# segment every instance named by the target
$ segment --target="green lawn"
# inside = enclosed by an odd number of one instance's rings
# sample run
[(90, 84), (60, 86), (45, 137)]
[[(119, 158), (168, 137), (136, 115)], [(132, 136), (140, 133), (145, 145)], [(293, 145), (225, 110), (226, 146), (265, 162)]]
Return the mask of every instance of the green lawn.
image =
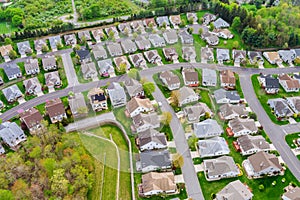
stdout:
[(244, 98), (244, 93), (243, 95), (242, 88), (241, 87), (239, 78), (238, 74), (235, 74), (236, 82), (236, 89), (241, 98)]
[(288, 145), (293, 149), (297, 147), (294, 142), (294, 140), (298, 139), (299, 137), (300, 139), (300, 135), (299, 133), (296, 133), (292, 134), (286, 135), (285, 139)]
[(209, 96), (209, 92), (210, 91), (206, 90), (201, 89), (200, 91), (200, 95), (201, 97), (200, 101), (204, 103), (211, 109), (213, 109), (212, 103)]
[(0, 22), (0, 34), (4, 34), (14, 32), (18, 30), (18, 28), (17, 28), (13, 26), (12, 26), (10, 22)]
[(169, 98), (171, 96), (171, 92), (162, 82), (159, 77), (159, 74), (154, 74), (153, 77), (153, 79), (156, 84), (165, 97), (165, 98)]

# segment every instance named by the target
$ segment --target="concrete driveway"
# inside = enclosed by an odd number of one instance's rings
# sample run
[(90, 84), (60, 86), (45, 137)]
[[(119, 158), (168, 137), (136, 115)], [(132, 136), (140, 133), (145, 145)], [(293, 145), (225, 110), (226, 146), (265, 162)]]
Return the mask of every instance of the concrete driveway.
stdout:
[(201, 164), (194, 165), (195, 169), (195, 170), (197, 173), (200, 172), (204, 171), (204, 167), (202, 162)]
[(70, 87), (74, 86), (79, 85), (79, 82), (77, 78), (76, 71), (75, 71), (72, 59), (69, 53), (66, 53), (61, 55), (64, 67), (65, 72), (67, 77), (68, 83), (68, 87)]

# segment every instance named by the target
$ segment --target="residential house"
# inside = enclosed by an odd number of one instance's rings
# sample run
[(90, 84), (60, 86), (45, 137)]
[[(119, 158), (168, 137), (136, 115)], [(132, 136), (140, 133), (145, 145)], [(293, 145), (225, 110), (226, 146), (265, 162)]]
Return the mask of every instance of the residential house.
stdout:
[(132, 30), (130, 26), (130, 23), (125, 23), (127, 22), (118, 24), (118, 28), (120, 32), (126, 35), (133, 33), (132, 32)]
[(195, 91), (191, 88), (184, 86), (178, 90), (178, 106), (181, 107), (186, 104), (193, 102), (195, 102), (199, 100), (199, 95), (195, 93)]
[(132, 21), (130, 24), (133, 30), (133, 32), (141, 33), (145, 33), (145, 30), (143, 22), (140, 20), (135, 20), (137, 21)]
[(223, 131), (222, 127), (218, 124), (216, 120), (211, 119), (207, 119), (201, 122), (195, 123), (193, 124), (194, 132), (198, 139), (199, 138), (208, 138), (212, 137), (219, 136), (223, 133)]
[(31, 54), (33, 52), (30, 46), (30, 45), (29, 41), (23, 41), (25, 42), (21, 42), (17, 43), (17, 47), (19, 52), (21, 56), (21, 58), (26, 57), (26, 54)]
[(154, 113), (145, 114), (141, 113), (133, 117), (132, 118), (133, 122), (133, 126), (134, 130), (138, 133), (142, 132), (148, 129), (153, 129), (158, 128), (160, 127), (160, 123), (158, 115), (154, 111)]
[(157, 25), (160, 27), (165, 27), (163, 26), (168, 27), (170, 26), (169, 20), (167, 16), (160, 16), (156, 18)]
[(123, 50), (122, 52), (121, 45), (118, 43), (110, 43), (106, 46), (107, 48), (109, 53), (112, 57), (119, 56), (123, 55)]
[(92, 46), (92, 51), (94, 55), (94, 57), (96, 60), (103, 59), (107, 59), (108, 56), (106, 51), (102, 45), (99, 44), (97, 45)]
[(279, 92), (279, 81), (276, 77), (275, 79), (272, 75), (263, 75), (263, 74), (258, 77), (258, 80), (261, 86), (265, 91), (268, 94), (275, 94)]
[(166, 30), (163, 34), (164, 39), (165, 39), (168, 44), (174, 44), (178, 42), (178, 37), (176, 31), (173, 29), (169, 29), (171, 30)]
[[(3, 79), (0, 75), (0, 85), (3, 85), (4, 83)], [(1, 104), (0, 106), (1, 108)]]
[(21, 122), (24, 123), (30, 132), (33, 133), (38, 130), (42, 127), (41, 120), (42, 122), (43, 118), (39, 111), (38, 110), (34, 108), (31, 108), (27, 110), (22, 112), (19, 114)]
[(144, 54), (146, 58), (149, 63), (157, 64), (161, 64), (162, 63), (161, 59), (162, 60), (160, 56), (157, 51), (158, 50), (152, 50), (144, 52)]
[(278, 53), (280, 57), (283, 61), (284, 62), (290, 64), (296, 59), (296, 54), (295, 50), (279, 50)]
[(55, 123), (60, 122), (67, 117), (64, 106), (63, 101), (62, 103), (61, 99), (57, 98), (58, 99), (54, 99), (46, 101), (46, 105), (45, 106), (46, 112), (49, 116), (51, 121), (51, 123)]
[(57, 68), (56, 60), (54, 56), (50, 56), (48, 57), (42, 58), (43, 69), (46, 71), (58, 69)]
[(58, 35), (57, 36), (53, 36), (49, 38), (50, 48), (51, 46), (52, 51), (57, 51), (58, 46), (57, 48), (57, 46), (62, 45), (61, 37)]
[(230, 24), (221, 18), (219, 18), (213, 22), (214, 28), (219, 29), (223, 28), (227, 28), (231, 25)]
[(288, 105), (287, 101), (281, 98), (277, 98), (275, 99), (269, 99), (267, 102), (267, 103), (273, 111), (276, 116), (276, 117), (280, 118), (285, 117), (289, 117), (293, 115), (293, 112)]
[(221, 88), (221, 89), (216, 90), (213, 94), (217, 104), (224, 104), (228, 103), (235, 104), (239, 103), (240, 101), (241, 100), (239, 95), (237, 91), (228, 91)]
[(300, 112), (300, 97), (298, 96), (294, 96), (296, 97), (287, 97), (286, 100), (287, 103), (293, 111), (294, 113), (299, 114)]
[(249, 156), (247, 160), (243, 161), (243, 166), (246, 172), (249, 177), (258, 178), (263, 177), (264, 175), (275, 176), (273, 175), (278, 175), (283, 169), (276, 155), (267, 153), (263, 151), (260, 151), (255, 154), (250, 156)]
[(72, 96), (69, 96), (68, 100), (70, 108), (71, 111), (73, 116), (75, 119), (78, 118), (87, 116), (88, 112), (88, 108), (86, 104), (85, 99), (82, 93), (76, 93)]
[(249, 113), (246, 108), (244, 104), (233, 105), (228, 103), (221, 106), (220, 105), (220, 110), (219, 114), (222, 119), (227, 120), (231, 120), (239, 117), (243, 118), (247, 117)]
[(142, 99), (135, 97), (133, 97), (128, 103), (127, 101), (126, 109), (130, 117), (134, 117), (141, 113), (145, 113), (150, 112), (154, 110), (154, 108), (150, 100), (148, 99)]
[(236, 180), (236, 181), (231, 182), (224, 187), (221, 191), (216, 194), (216, 200), (225, 200), (223, 199), (230, 200), (251, 200), (253, 196), (253, 194), (247, 185), (242, 183), (240, 180)]
[(128, 60), (126, 56), (122, 56), (114, 58), (113, 59), (115, 64), (118, 70), (120, 70), (122, 65), (125, 65), (126, 66), (126, 70), (129, 70), (131, 66), (131, 65)]
[(9, 52), (13, 50), (13, 49), (12, 45), (8, 44), (10, 45), (0, 46), (0, 52), (5, 61), (5, 62), (9, 62), (11, 60), (9, 56)]
[(98, 111), (107, 110), (108, 108), (107, 99), (106, 95), (105, 95), (103, 90), (99, 88), (92, 88), (88, 93), (88, 95), (87, 95), (93, 110), (93, 111), (97, 112)]
[(24, 96), (22, 94), (22, 93), (16, 84), (15, 83), (14, 85), (7, 87), (3, 89), (2, 90), (3, 93), (5, 97), (9, 104), (10, 103), (17, 101), (20, 97)]
[(72, 34), (64, 35), (64, 40), (66, 45), (69, 46), (75, 47), (77, 43), (76, 35), (74, 33)]
[(138, 145), (140, 152), (148, 150), (164, 149), (167, 148), (167, 141), (166, 137), (164, 133), (160, 133), (154, 129), (148, 129), (144, 131), (139, 133), (136, 139), (137, 147)]
[(3, 146), (2, 145), (1, 143), (0, 145), (0, 155), (3, 155), (5, 152), (5, 150)]
[(137, 97), (143, 97), (144, 95), (143, 87), (141, 83), (140, 84), (137, 80), (130, 78), (129, 78), (124, 81), (124, 86), (127, 92), (130, 97), (130, 98)]
[(8, 121), (0, 124), (0, 136), (5, 144), (6, 144), (11, 148), (15, 150), (16, 150), (18, 145), (22, 142), (26, 141), (26, 135), (25, 135), (23, 130), (14, 122), (10, 122)]
[(5, 64), (3, 67), (5, 73), (9, 80), (11, 80), (15, 79), (20, 78), (22, 77), (22, 73), (18, 65), (14, 63), (10, 63), (12, 64)]
[(202, 117), (206, 117), (207, 113), (210, 116), (214, 115), (213, 114), (211, 110), (209, 108), (205, 103), (200, 102), (194, 105), (188, 106), (183, 109), (184, 114), (186, 117), (189, 123), (199, 122), (200, 118)]
[(98, 65), (100, 69), (100, 71), (99, 71), (101, 76), (106, 77), (111, 77), (115, 76), (115, 71), (113, 66), (112, 61), (111, 59), (108, 59), (104, 60), (98, 61)]
[(107, 89), (107, 92), (111, 102), (112, 106), (115, 108), (123, 106), (127, 105), (126, 104), (127, 100), (124, 88), (118, 83), (116, 82), (114, 82), (110, 84)]
[(255, 64), (257, 63), (262, 65), (264, 62), (264, 60), (261, 52), (253, 51), (248, 51), (248, 55), (249, 61), (251, 64)]
[(219, 64), (223, 64), (224, 61), (229, 61), (230, 59), (229, 49), (217, 49), (217, 59)]
[(282, 200), (299, 200), (300, 194), (300, 187), (297, 187), (293, 188), (285, 192), (282, 196)]
[(299, 81), (295, 79), (287, 74), (283, 74), (278, 76), (279, 82), (279, 83), (283, 88), (285, 91), (286, 92), (298, 92), (300, 87), (300, 85)]
[(214, 60), (213, 48), (203, 47), (201, 47), (201, 61), (202, 63), (213, 62)]
[(55, 71), (47, 73), (44, 74), (45, 78), (46, 85), (48, 88), (49, 89), (56, 87), (60, 87), (62, 82), (61, 83), (61, 79), (60, 79), (58, 71)]
[(79, 58), (79, 62), (82, 63), (87, 63), (92, 61), (91, 55), (89, 50), (84, 48), (83, 48), (79, 50), (76, 50), (76, 54), (77, 54)]
[(166, 45), (164, 38), (160, 36), (157, 34), (150, 34), (148, 38), (151, 43), (155, 48), (167, 46)]
[(172, 62), (178, 61), (178, 53), (177, 53), (175, 48), (171, 47), (169, 48), (163, 48), (163, 52), (166, 59), (167, 60), (174, 61)]
[(181, 19), (180, 15), (172, 15), (168, 18), (170, 19), (170, 23), (172, 24), (175, 29), (179, 29), (179, 25), (181, 24)]
[(87, 80), (88, 79), (97, 79), (98, 74), (97, 71), (96, 67), (94, 62), (90, 62), (92, 63), (85, 63), (81, 64), (81, 73), (83, 74), (83, 78)]
[(226, 141), (223, 137), (215, 137), (211, 138), (203, 140), (199, 140), (197, 144), (198, 144), (198, 149), (200, 157), (201, 158), (212, 157), (224, 155), (228, 155), (230, 152), (228, 145)]
[(106, 36), (105, 35), (102, 29), (93, 29), (95, 30), (91, 30), (92, 35), (98, 44), (99, 43), (100, 43), (102, 38)]
[(230, 31), (229, 29), (214, 29), (213, 32), (215, 34), (219, 37), (225, 39), (232, 39), (234, 36)]
[(114, 26), (109, 27), (105, 28), (105, 31), (108, 36), (111, 36), (109, 35), (113, 33), (114, 38), (119, 38), (119, 34), (117, 28)]
[(47, 39), (38, 39), (34, 41), (35, 51), (36, 49), (37, 55), (42, 54), (43, 48), (45, 46), (49, 47), (48, 46), (46, 40)]
[(164, 85), (170, 90), (172, 90), (179, 89), (180, 87), (180, 80), (178, 76), (176, 75), (171, 71), (164, 71), (159, 74), (159, 77)]
[(206, 160), (203, 161), (204, 167), (204, 172), (206, 176), (206, 179), (211, 181), (218, 180), (222, 179), (227, 178), (237, 177), (240, 173), (240, 171), (238, 167), (235, 163), (232, 157), (228, 156), (223, 156), (218, 158)]
[(257, 128), (254, 120), (252, 119), (248, 119), (237, 118), (230, 120), (228, 125), (233, 133), (234, 135), (232, 136), (236, 137), (243, 136), (241, 135), (255, 134), (258, 132), (258, 128)]
[(220, 77), (221, 83), (221, 87), (230, 89), (234, 89), (236, 84), (236, 80), (235, 77), (234, 72), (233, 72), (230, 70), (222, 70), (224, 71), (220, 71)]
[(86, 31), (82, 31), (78, 32), (78, 38), (82, 41), (80, 42), (91, 41), (92, 39), (90, 33), (87, 29)]
[(184, 79), (184, 84), (187, 86), (198, 86), (199, 84), (198, 72), (196, 71), (194, 70), (196, 69), (190, 68), (184, 68), (182, 71), (183, 81)]
[(203, 70), (202, 68), (202, 85), (205, 86), (216, 86), (217, 84), (217, 75), (215, 70), (209, 69), (204, 68)]
[(151, 48), (151, 44), (150, 41), (143, 36), (142, 35), (138, 35), (140, 36), (136, 37), (135, 42), (139, 50), (147, 50)]
[(134, 67), (139, 68), (147, 68), (146, 60), (144, 58), (142, 53), (137, 53), (139, 54), (129, 55), (129, 58), (131, 62), (134, 66)]
[(189, 12), (186, 14), (188, 21), (193, 21), (193, 24), (197, 24), (198, 20), (197, 13), (191, 12)]
[(239, 50), (233, 49), (232, 54), (233, 54), (232, 57), (234, 61), (234, 65), (236, 66), (240, 66), (240, 62), (241, 63), (246, 61), (246, 51), (242, 50)]
[(139, 196), (143, 196), (141, 197), (148, 196), (157, 195), (162, 193), (169, 194), (175, 193), (177, 191), (177, 187), (175, 182), (175, 178), (173, 172), (167, 172), (161, 173), (155, 172), (151, 172), (146, 174), (142, 175), (142, 183), (140, 184), (138, 188)]
[(217, 16), (210, 13), (205, 13), (203, 16), (203, 23), (204, 25), (208, 25), (215, 20), (216, 20), (217, 17), (215, 17)]
[(270, 64), (281, 64), (282, 62), (282, 60), (279, 55), (278, 52), (263, 52), (263, 56), (267, 59)]
[(34, 75), (39, 73), (40, 71), (38, 61), (38, 59), (26, 59), (26, 61), (24, 63), (24, 67), (27, 75)]
[(248, 155), (250, 155), (260, 151), (268, 151), (271, 149), (270, 144), (266, 141), (264, 137), (260, 135), (254, 136), (249, 135), (246, 135), (242, 136), (237, 139), (237, 143), (239, 146), (240, 151), (243, 156)]
[(147, 18), (143, 20), (143, 24), (144, 24), (146, 28), (156, 28), (157, 26), (156, 22), (155, 22), (154, 18)]
[(294, 50), (296, 54), (296, 58), (300, 58), (300, 49), (294, 49)]
[(203, 31), (201, 35), (201, 38), (206, 41), (208, 45), (214, 46), (218, 44), (219, 42), (219, 38), (215, 35), (208, 31)]
[(172, 164), (171, 161), (169, 151), (165, 149), (166, 150), (147, 151), (142, 152), (139, 154), (140, 160), (140, 161), (136, 163), (138, 172), (139, 171), (142, 171), (142, 173), (152, 172), (153, 171), (170, 169)]
[(36, 95), (43, 94), (41, 84), (40, 85), (38, 78), (36, 77), (32, 77), (34, 78), (27, 79), (23, 81), (23, 84), (25, 88), (26, 94), (32, 95)]
[(181, 40), (181, 43), (184, 44), (190, 44), (192, 45), (194, 41), (193, 36), (186, 31), (188, 30), (181, 30), (178, 35)]
[(131, 40), (130, 39), (126, 39), (121, 41), (121, 45), (123, 49), (125, 54), (131, 53), (135, 53), (133, 52), (137, 51), (137, 47), (135, 43)]
[(196, 62), (196, 51), (194, 46), (183, 46), (182, 49), (182, 58), (186, 60), (187, 61), (192, 62)]

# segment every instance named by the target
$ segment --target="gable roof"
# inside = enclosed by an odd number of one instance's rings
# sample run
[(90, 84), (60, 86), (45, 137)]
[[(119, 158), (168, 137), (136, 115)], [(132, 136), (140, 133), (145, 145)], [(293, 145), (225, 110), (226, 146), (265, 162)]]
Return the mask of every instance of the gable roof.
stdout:
[(198, 143), (198, 148), (200, 155), (200, 157), (205, 157), (213, 155), (222, 155), (229, 154), (230, 151), (227, 143), (225, 139), (221, 137), (215, 137), (211, 138), (203, 140), (199, 140)]
[(273, 154), (270, 154), (263, 151), (260, 151), (255, 154), (248, 157), (249, 162), (253, 168), (254, 172), (260, 172), (268, 168), (269, 167), (277, 168), (281, 170), (282, 168), (282, 167), (279, 162), (278, 158)]
[(13, 48), (12, 45), (8, 44), (10, 45), (0, 46), (0, 52), (3, 57), (6, 56), (8, 56), (10, 51), (14, 49)]
[(247, 200), (252, 199), (253, 195), (249, 188), (239, 180), (237, 180), (232, 182), (231, 182), (224, 187), (221, 191), (216, 194), (217, 198), (217, 199), (236, 200)]
[(8, 77), (18, 75), (16, 74), (21, 74), (21, 71), (18, 65), (14, 63), (9, 64), (4, 65), (4, 67), (3, 68), (5, 73)]
[(208, 83), (212, 82), (217, 83), (217, 75), (215, 70), (209, 69), (204, 68), (203, 70), (202, 68), (202, 83)]
[(161, 173), (155, 172), (152, 172), (142, 175), (142, 184), (143, 192), (146, 193), (150, 192), (154, 190), (165, 191), (169, 191), (176, 190), (177, 186), (176, 185), (174, 176), (173, 172), (167, 172)]
[(78, 32), (78, 36), (81, 41), (85, 36), (86, 41), (87, 40), (91, 40), (90, 32), (87, 30), (86, 31), (82, 31)]
[(234, 161), (232, 157), (228, 156), (224, 156), (217, 158), (208, 160), (204, 160), (204, 164), (205, 168), (207, 171), (208, 176), (216, 176), (232, 172), (235, 172), (237, 175), (239, 172), (239, 170)]
[(221, 127), (217, 122), (216, 120), (211, 119), (207, 119), (201, 122), (195, 123), (193, 125), (194, 127), (194, 131), (197, 137), (200, 138), (211, 137), (212, 135), (210, 134), (215, 133), (223, 133), (223, 129)]
[(130, 96), (134, 96), (138, 93), (141, 93), (143, 91), (143, 87), (141, 83), (140, 84), (137, 80), (130, 78), (129, 78), (124, 81), (124, 85), (127, 91)]
[(48, 114), (50, 118), (55, 117), (66, 113), (65, 112), (64, 106), (60, 98), (56, 98), (58, 99), (54, 99), (47, 101), (46, 102), (46, 103), (45, 107)]
[(42, 58), (42, 63), (44, 68), (48, 66), (56, 66), (56, 60), (54, 56), (50, 56), (48, 57)]
[(234, 73), (230, 70), (222, 70), (224, 71), (220, 71), (221, 82), (223, 83), (230, 84), (234, 84), (235, 86), (236, 81)]
[(178, 76), (176, 75), (171, 71), (164, 71), (159, 74), (160, 78), (166, 79), (164, 80), (166, 81), (168, 86), (175, 84), (180, 84), (180, 80)]
[(61, 82), (58, 71), (54, 71), (52, 72), (46, 73), (44, 74), (46, 83), (47, 86), (49, 87), (57, 85), (58, 84), (59, 86)]
[(182, 72), (184, 75), (186, 81), (191, 82), (198, 82), (199, 80), (198, 76), (198, 72), (196, 71), (192, 68), (184, 68), (182, 71)]
[(108, 90), (109, 99), (110, 97), (111, 101), (117, 100), (123, 98), (125, 98), (126, 101), (126, 95), (124, 89), (119, 83), (115, 82), (114, 82), (112, 83), (108, 86), (107, 92)]
[(10, 146), (11, 147), (15, 147), (21, 142), (26, 140), (26, 136), (21, 128), (14, 122), (8, 122), (8, 121), (1, 124), (0, 125), (0, 136), (4, 142)]
[(214, 27), (218, 29), (221, 28), (229, 27), (230, 26), (228, 22), (227, 22), (221, 18), (218, 18), (217, 20), (213, 22)]
[(225, 98), (225, 99), (229, 99), (231, 101), (239, 101), (240, 99), (240, 97), (237, 91), (229, 91), (225, 90), (222, 88), (220, 89), (219, 89), (215, 91), (213, 92), (215, 93), (213, 93), (216, 100), (217, 101), (218, 101)]
[(222, 60), (222, 61), (226, 60), (230, 60), (230, 58), (229, 49), (219, 49), (218, 47), (217, 52), (217, 60)]
[(229, 125), (231, 128), (233, 132), (238, 132), (243, 130), (246, 129), (250, 130), (252, 132), (257, 132), (258, 128), (256, 127), (255, 122), (253, 119), (246, 119), (237, 118), (230, 120)]
[(151, 128), (139, 133), (138, 136), (139, 145), (140, 147), (145, 145), (151, 142), (153, 142), (166, 146), (167, 144), (167, 142), (166, 137), (164, 133), (160, 133), (154, 129)]
[(285, 100), (281, 98), (277, 98), (275, 99), (270, 99), (267, 101), (267, 105), (268, 103), (272, 109), (273, 108), (276, 113), (281, 116), (291, 116), (293, 113), (291, 109), (289, 107), (286, 101), (287, 100)]
[[(76, 114), (78, 114), (78, 110), (82, 108), (87, 108), (87, 107), (84, 97), (82, 93), (75, 93), (73, 97), (68, 99), (69, 104), (71, 111), (73, 115)], [(86, 109), (86, 114), (88, 110), (89, 109)]]
[(12, 100), (16, 100), (18, 98), (22, 96), (22, 93), (16, 84), (13, 85), (6, 88), (2, 89), (2, 91), (5, 97), (8, 101)]
[(253, 149), (265, 150), (269, 150), (270, 149), (270, 145), (265, 139), (262, 135), (250, 136), (252, 135), (245, 135), (238, 138), (237, 141), (238, 142), (240, 146), (243, 151), (247, 151)]
[(287, 197), (288, 198), (290, 199), (288, 200), (300, 200), (300, 187), (296, 187), (292, 189), (291, 189), (283, 194), (283, 196)]
[(135, 97), (134, 97), (127, 103), (126, 107), (129, 112), (130, 113), (131, 113), (137, 109), (137, 108), (142, 107), (149, 108), (147, 109), (153, 110), (153, 106), (148, 98), (146, 99), (142, 99)]
[(159, 168), (170, 167), (171, 167), (171, 162), (170, 155), (168, 150), (158, 150), (156, 151), (145, 151), (140, 153), (140, 160), (142, 168), (153, 166), (158, 166)]
[(233, 114), (237, 114), (239, 116), (243, 116), (248, 114), (248, 112), (245, 108), (245, 105), (244, 104), (240, 105), (225, 104), (221, 106), (220, 107), (220, 111), (223, 117), (226, 118), (226, 117), (231, 115)]
[(193, 89), (189, 87), (184, 86), (178, 90), (179, 94), (178, 101), (181, 102), (190, 97), (191, 96), (197, 96), (197, 95)]
[(33, 108), (31, 108), (27, 110), (19, 114), (19, 115), (21, 119), (26, 125), (29, 129), (36, 126), (40, 124), (43, 119), (42, 115), (40, 113), (37, 109)]

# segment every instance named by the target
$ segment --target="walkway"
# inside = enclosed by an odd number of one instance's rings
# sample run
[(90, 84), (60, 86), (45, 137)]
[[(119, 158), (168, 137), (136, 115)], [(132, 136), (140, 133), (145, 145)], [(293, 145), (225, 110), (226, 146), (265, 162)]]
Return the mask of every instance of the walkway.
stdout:
[(69, 53), (68, 53), (60, 55), (62, 56), (62, 60), (64, 68), (68, 82), (68, 87), (70, 87), (75, 86), (80, 84), (77, 78), (76, 72), (74, 67), (72, 59)]

